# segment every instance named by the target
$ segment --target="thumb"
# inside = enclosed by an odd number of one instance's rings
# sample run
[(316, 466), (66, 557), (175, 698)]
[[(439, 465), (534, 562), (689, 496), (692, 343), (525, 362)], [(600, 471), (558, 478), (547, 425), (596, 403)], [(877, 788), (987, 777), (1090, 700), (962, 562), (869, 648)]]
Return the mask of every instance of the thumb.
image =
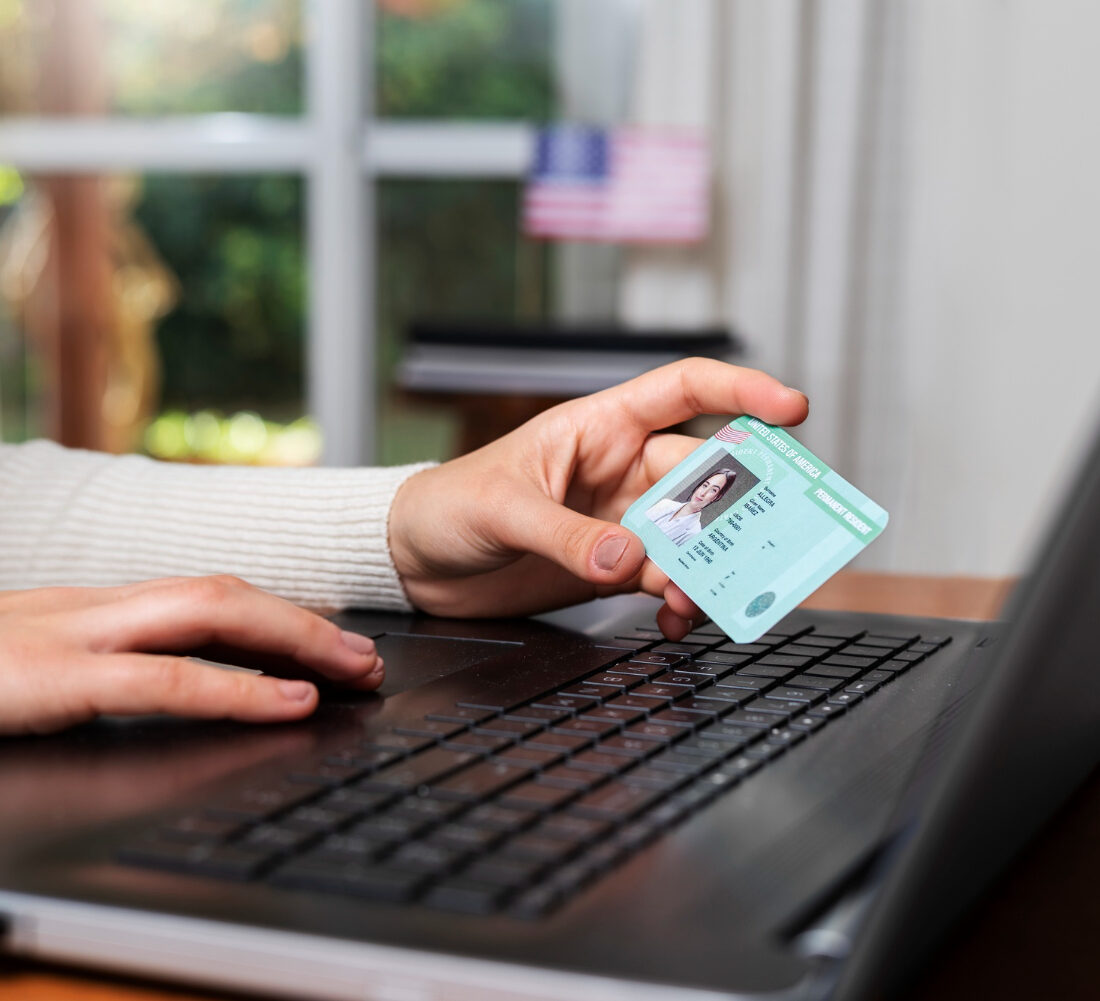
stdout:
[(509, 507), (498, 527), (501, 541), (510, 548), (533, 552), (558, 564), (578, 578), (599, 585), (623, 584), (636, 576), (645, 560), (644, 546), (639, 538), (621, 525), (589, 517), (566, 507), (540, 493), (530, 492)]

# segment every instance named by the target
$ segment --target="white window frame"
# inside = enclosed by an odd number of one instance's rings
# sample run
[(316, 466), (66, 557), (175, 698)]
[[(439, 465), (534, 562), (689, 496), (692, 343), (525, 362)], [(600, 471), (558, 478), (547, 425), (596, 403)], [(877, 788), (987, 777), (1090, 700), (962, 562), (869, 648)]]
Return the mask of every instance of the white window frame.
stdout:
[(0, 162), (27, 174), (171, 171), (175, 173), (300, 173), (307, 183), (307, 255), (310, 290), (306, 327), (306, 406), (321, 427), (326, 465), (369, 464), (375, 460), (377, 415), (375, 290), (376, 218), (372, 195), (375, 181), (386, 176), (521, 179), (527, 171), (533, 147), (531, 127), (520, 123), (469, 123), (379, 120), (373, 115), (372, 67), (373, 4), (355, 0), (302, 0), (308, 28), (305, 34), (306, 98), (303, 116), (292, 118), (240, 113), (149, 118), (111, 116), (95, 118), (0, 117)]

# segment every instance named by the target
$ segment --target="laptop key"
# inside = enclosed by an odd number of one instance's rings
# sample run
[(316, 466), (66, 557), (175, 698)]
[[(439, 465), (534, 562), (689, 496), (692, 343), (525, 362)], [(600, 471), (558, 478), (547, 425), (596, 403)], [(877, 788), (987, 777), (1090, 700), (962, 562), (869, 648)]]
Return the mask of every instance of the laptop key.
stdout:
[(833, 654), (820, 663), (824, 666), (847, 667), (859, 670), (870, 668), (875, 662), (874, 658), (864, 657), (858, 657), (842, 654)]
[(564, 764), (553, 767), (542, 773), (537, 777), (536, 781), (541, 784), (582, 791), (590, 788), (602, 780), (604, 775), (590, 770), (578, 769)]
[(388, 842), (395, 843), (405, 841), (415, 837), (427, 830), (432, 824), (431, 820), (421, 817), (413, 817), (390, 812), (362, 820), (349, 829), (349, 833), (364, 836), (380, 842)]
[(861, 643), (844, 647), (840, 652), (840, 656), (853, 656), (868, 657), (872, 659), (883, 659), (887, 656), (887, 651), (880, 647), (867, 645)]
[(547, 868), (547, 864), (536, 860), (527, 860), (516, 858), (504, 858), (491, 856), (476, 860), (462, 872), (462, 877), (515, 890), (533, 883)]
[(674, 708), (662, 710), (651, 717), (653, 721), (658, 723), (692, 729), (701, 725), (708, 721), (708, 717), (704, 714), (683, 711)]
[(466, 707), (455, 707), (444, 711), (429, 713), (425, 715), (426, 720), (456, 723), (476, 724), (493, 715), (492, 710), (477, 709)]
[(433, 876), (442, 876), (455, 870), (468, 855), (467, 851), (442, 844), (423, 842), (414, 842), (398, 848), (386, 861), (386, 865), (401, 869), (407, 869)]
[(826, 693), (816, 688), (802, 688), (791, 686), (783, 686), (771, 690), (764, 697), (765, 699), (790, 701), (809, 704), (813, 704), (825, 698)]
[(615, 774), (633, 765), (633, 759), (622, 755), (603, 753), (595, 749), (590, 749), (573, 756), (570, 760), (570, 767), (607, 774)]
[(798, 645), (805, 647), (811, 647), (818, 651), (835, 649), (843, 645), (848, 641), (844, 638), (821, 636), (812, 633), (798, 638)]
[(509, 737), (482, 733), (466, 732), (457, 735), (450, 739), (442, 742), (441, 746), (447, 749), (486, 755), (496, 752), (511, 745), (514, 741)]
[(657, 746), (654, 742), (630, 736), (625, 733), (606, 738), (595, 745), (595, 749), (600, 752), (624, 756), (637, 760), (648, 756), (654, 752)]
[(309, 854), (311, 858), (322, 859), (336, 863), (361, 863), (373, 862), (392, 850), (392, 843), (380, 841), (364, 836), (345, 833), (338, 833), (329, 836), (311, 850)]
[(490, 914), (500, 909), (511, 894), (509, 886), (500, 884), (475, 880), (463, 875), (444, 880), (431, 888), (421, 902), (427, 906), (460, 913), (479, 915)]
[(700, 714), (707, 719), (712, 720), (732, 710), (734, 706), (729, 703), (704, 697), (692, 697), (680, 700), (673, 704), (673, 709), (680, 711)]
[(847, 704), (838, 704), (827, 701), (817, 705), (808, 711), (807, 715), (817, 718), (826, 719), (843, 714), (846, 710)]
[(431, 787), (432, 795), (441, 799), (457, 800), (471, 802), (487, 799), (494, 794), (526, 777), (528, 773), (527, 769), (497, 762), (485, 761), (452, 775)]
[(477, 806), (463, 816), (463, 825), (486, 828), (508, 834), (521, 831), (537, 821), (540, 815), (536, 811), (515, 809), (493, 803)]
[(576, 790), (528, 781), (503, 793), (499, 801), (499, 805), (522, 809), (545, 811), (558, 809), (577, 795)]
[(618, 731), (621, 726), (620, 722), (604, 719), (596, 719), (575, 718), (552, 727), (552, 732), (561, 735), (584, 735), (593, 738), (601, 737)]
[[(849, 679), (845, 677), (838, 677), (825, 674), (820, 675), (807, 673), (789, 679), (789, 684), (794, 687), (812, 689), (817, 690), (822, 693), (829, 693), (843, 688)], [(858, 675), (856, 671), (843, 668), (825, 670), (836, 670), (851, 671), (851, 676)]]
[(522, 744), (513, 746), (496, 754), (493, 760), (522, 767), (538, 770), (549, 767), (562, 759), (564, 754), (561, 750), (555, 751)]
[(504, 837), (504, 832), (488, 827), (473, 826), (465, 823), (461, 817), (459, 821), (445, 825), (432, 832), (427, 840), (431, 843), (444, 846), (448, 848), (469, 853), (481, 853), (489, 849)]
[(808, 733), (813, 732), (821, 728), (827, 722), (824, 718), (812, 716), (809, 714), (792, 718), (788, 724), (791, 729), (802, 730)]
[(591, 733), (578, 733), (574, 731), (559, 732), (552, 731), (535, 734), (519, 744), (520, 748), (530, 748), (561, 753), (570, 753), (590, 745), (595, 739)]
[(762, 654), (767, 652), (771, 649), (770, 645), (761, 643), (743, 643), (730, 642), (719, 645), (714, 651), (720, 653), (740, 654), (752, 656)]
[(512, 903), (509, 912), (514, 916), (521, 919), (534, 920), (544, 916), (560, 905), (565, 896), (565, 890), (558, 886), (552, 885), (540, 885), (526, 891), (517, 897)]
[(619, 779), (590, 792), (569, 807), (569, 811), (577, 815), (594, 819), (618, 822), (628, 819), (651, 805), (663, 796), (663, 791), (636, 785), (626, 785)]
[(619, 781), (624, 785), (663, 792), (668, 792), (690, 780), (692, 774), (670, 769), (663, 769), (654, 767), (648, 762), (622, 776)]
[(704, 741), (715, 740), (727, 742), (734, 742), (753, 741), (760, 738), (766, 729), (770, 729), (773, 722), (769, 715), (763, 729), (759, 727), (754, 723), (745, 723), (733, 720), (732, 715), (700, 729), (696, 733), (697, 738)]
[(271, 874), (270, 881), (276, 885), (289, 888), (336, 892), (381, 902), (404, 902), (412, 899), (429, 879), (425, 874), (411, 870), (402, 870), (376, 864), (339, 862), (321, 857), (313, 858), (307, 855), (288, 862)]
[(688, 694), (693, 690), (693, 686), (651, 683), (646, 683), (635, 689), (630, 696), (634, 698), (644, 698), (658, 702), (669, 702), (684, 695)]
[(811, 656), (797, 656), (785, 654), (770, 654), (760, 658), (755, 662), (754, 667), (770, 667), (802, 669), (815, 659)]
[(599, 705), (599, 700), (595, 698), (572, 695), (562, 695), (558, 694), (544, 697), (532, 703), (533, 707), (555, 710), (564, 710), (575, 713), (579, 713), (585, 710)]
[(669, 671), (653, 679), (654, 685), (665, 685), (679, 687), (689, 691), (694, 691), (713, 682), (713, 678), (708, 676), (677, 671)]
[[(737, 674), (733, 674), (717, 681), (714, 687), (715, 692), (727, 689), (736, 691), (755, 692), (761, 692), (766, 691), (775, 685), (776, 681), (769, 677), (754, 677)], [(787, 673), (793, 675), (793, 671)]]
[(477, 759), (475, 754), (439, 748), (432, 748), (405, 760), (387, 767), (360, 781), (358, 787), (374, 790), (407, 791), (440, 779)]
[(694, 776), (709, 767), (709, 762), (703, 757), (682, 753), (677, 749), (664, 752), (650, 759), (644, 767), (652, 768)]
[(286, 854), (296, 853), (318, 837), (320, 833), (315, 829), (311, 830), (292, 827), (286, 827), (279, 824), (261, 824), (248, 831), (238, 844), (251, 849)]
[(788, 678), (796, 673), (795, 667), (787, 667), (751, 664), (746, 667), (736, 670), (736, 676), (747, 678), (764, 678), (776, 681)]
[(692, 737), (675, 745), (677, 753), (701, 758), (710, 763), (720, 760), (749, 743), (748, 739), (732, 741), (725, 741), (714, 739), (705, 740), (700, 737)]
[(608, 702), (608, 707), (632, 710), (640, 710), (647, 714), (669, 705), (672, 701), (671, 697), (644, 695), (640, 694), (622, 695)]
[(548, 817), (532, 829), (532, 833), (547, 838), (553, 838), (574, 843), (580, 843), (592, 841), (608, 832), (611, 828), (610, 822), (568, 814), (559, 814)]
[(618, 686), (602, 685), (590, 682), (584, 682), (562, 690), (561, 695), (576, 696), (586, 698), (594, 698), (601, 701), (607, 699), (614, 698), (623, 690)]
[(649, 720), (642, 722), (636, 723), (626, 728), (623, 734), (629, 737), (663, 743), (668, 743), (683, 737), (690, 730), (682, 726)]
[(596, 685), (616, 688), (622, 691), (629, 690), (642, 683), (642, 679), (636, 675), (610, 672), (600, 672), (585, 680), (590, 683)]
[(650, 679), (665, 672), (672, 664), (662, 662), (658, 663), (643, 663), (627, 662), (616, 666), (617, 673), (637, 676), (641, 679)]
[(631, 664), (650, 665), (661, 665), (667, 668), (671, 667), (685, 659), (684, 654), (679, 652), (669, 653), (654, 653), (650, 652), (637, 654), (629, 659), (628, 663), (620, 665), (620, 670), (626, 670)]
[(533, 832), (529, 832), (517, 836), (500, 846), (494, 857), (509, 858), (540, 862), (550, 865), (559, 864), (577, 853), (580, 843), (551, 837), (547, 837)]
[[(744, 709), (735, 711), (724, 718), (723, 722), (743, 727), (767, 730), (779, 725), (780, 717), (775, 714)], [(700, 735), (705, 738), (708, 732), (704, 732)]]
[(561, 709), (552, 709), (539, 706), (522, 706), (503, 713), (502, 719), (546, 725), (568, 718), (572, 715), (572, 711)]
[(884, 683), (880, 680), (868, 680), (865, 676), (845, 687), (844, 692), (865, 695), (869, 695), (879, 688)]
[(431, 823), (443, 823), (464, 809), (464, 804), (437, 798), (430, 796), (405, 797), (392, 807), (389, 813), (395, 816), (407, 817)]
[(732, 668), (743, 665), (752, 659), (752, 654), (724, 652), (720, 650), (705, 651), (696, 655), (692, 660), (690, 665), (682, 665), (683, 670), (697, 670), (708, 664), (721, 667)]
[(616, 703), (597, 707), (583, 712), (580, 716), (580, 720), (594, 720), (614, 723), (620, 726), (624, 726), (647, 717), (648, 710), (619, 705), (617, 699)]
[(793, 700), (773, 699), (768, 696), (764, 696), (746, 704), (745, 710), (754, 712), (775, 714), (784, 718), (792, 714), (805, 712), (807, 708), (807, 703)]
[(508, 737), (514, 739), (520, 739), (542, 729), (543, 723), (527, 720), (514, 720), (502, 718), (488, 720), (474, 728), (473, 733)]

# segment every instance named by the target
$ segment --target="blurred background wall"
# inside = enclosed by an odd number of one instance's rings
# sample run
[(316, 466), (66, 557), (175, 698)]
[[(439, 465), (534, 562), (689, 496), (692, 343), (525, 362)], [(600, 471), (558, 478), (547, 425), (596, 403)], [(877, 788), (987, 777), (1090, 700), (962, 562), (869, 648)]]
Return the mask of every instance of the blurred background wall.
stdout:
[[(1093, 273), (1100, 260), (1100, 121), (1090, 108), (1100, 75), (1090, 44), (1100, 28), (1100, 8), (1086, 0), (828, 0), (159, 0), (0, 0), (0, 436), (10, 441), (46, 434), (75, 445), (195, 461), (344, 462), (444, 458), (461, 446), (469, 401), (403, 390), (399, 375), (414, 323), (634, 331), (734, 329), (745, 347), (738, 360), (765, 368), (811, 395), (813, 415), (799, 437), (892, 512), (892, 527), (862, 558), (864, 567), (914, 572), (1000, 574), (1018, 572), (1097, 411), (1100, 364)], [(522, 200), (536, 125), (556, 121), (694, 129), (709, 140), (712, 160), (709, 237), (683, 247), (529, 239), (521, 228)]]

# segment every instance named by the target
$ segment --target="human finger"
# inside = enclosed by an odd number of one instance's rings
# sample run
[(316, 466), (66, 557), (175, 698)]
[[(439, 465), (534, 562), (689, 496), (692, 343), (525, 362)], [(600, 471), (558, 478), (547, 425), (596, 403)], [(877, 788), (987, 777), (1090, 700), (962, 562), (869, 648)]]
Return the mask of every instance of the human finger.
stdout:
[(274, 722), (302, 718), (313, 712), (318, 702), (318, 689), (307, 681), (279, 679), (200, 664), (186, 658), (160, 655), (126, 653), (95, 657), (85, 669), (72, 675), (71, 682), (92, 716), (105, 714), (126, 715), (161, 713), (206, 719), (227, 718), (248, 722)]
[(757, 370), (735, 366), (712, 359), (692, 358), (654, 369), (618, 386), (603, 391), (588, 399), (616, 408), (625, 413), (636, 428), (651, 431), (674, 425), (701, 414), (752, 414), (769, 423), (788, 426), (800, 423), (808, 414), (808, 400), (800, 391), (785, 386), (773, 377)]
[(494, 512), (494, 531), (502, 543), (510, 549), (533, 553), (553, 561), (580, 579), (599, 586), (612, 586), (629, 580), (637, 574), (646, 555), (641, 539), (620, 525), (584, 515), (565, 506), (535, 490), (524, 489)]
[(88, 630), (97, 635), (99, 648), (111, 651), (180, 651), (216, 645), (287, 658), (330, 679), (348, 682), (368, 682), (371, 688), (381, 682), (377, 651), (371, 638), (340, 630), (334, 623), (234, 578), (221, 576), (182, 579), (169, 586), (140, 590), (108, 606), (95, 609), (94, 623), (87, 623)]

